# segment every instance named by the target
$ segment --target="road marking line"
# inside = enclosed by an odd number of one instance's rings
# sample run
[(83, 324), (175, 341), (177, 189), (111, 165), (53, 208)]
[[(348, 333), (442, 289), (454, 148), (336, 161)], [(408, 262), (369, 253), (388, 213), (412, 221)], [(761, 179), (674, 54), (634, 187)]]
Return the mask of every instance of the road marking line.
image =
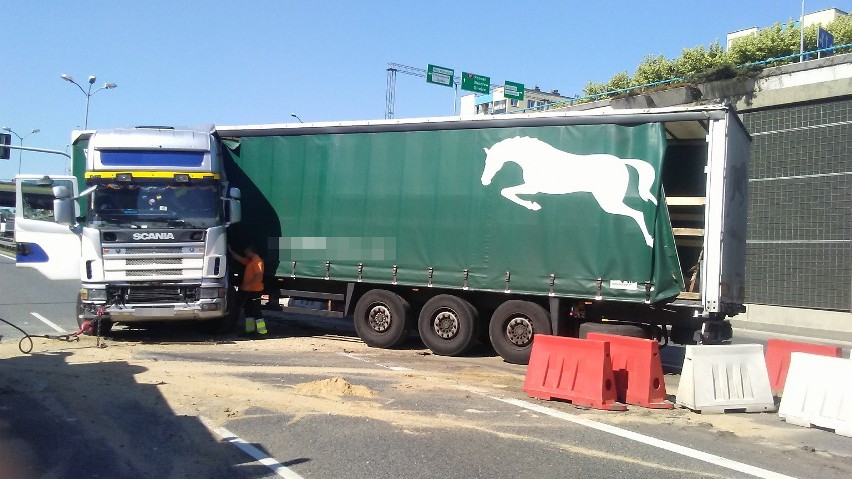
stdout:
[(224, 427), (218, 427), (209, 419), (200, 415), (199, 418), (204, 425), (223, 440), (228, 442), (234, 445), (250, 456), (269, 468), (279, 476), (289, 479), (304, 479), (302, 476), (282, 464), (264, 453)]
[(9, 256), (3, 253), (0, 253), (0, 256), (7, 258), (11, 260), (16, 261), (16, 257)]
[(340, 354), (346, 357), (384, 368), (395, 371), (412, 371), (412, 369), (410, 368), (399, 366), (390, 366), (374, 362), (357, 356), (357, 355), (350, 353), (343, 352), (338, 354)]
[(58, 332), (63, 333), (68, 333), (64, 329), (54, 323), (41, 315), (35, 312), (31, 312), (30, 314), (43, 322)]
[(520, 400), (488, 396), (492, 399), (567, 421), (621, 437), (659, 448), (722, 467), (765, 479), (794, 479), (793, 477), (774, 472), (694, 449), (638, 433), (595, 421), (578, 417), (571, 414)]

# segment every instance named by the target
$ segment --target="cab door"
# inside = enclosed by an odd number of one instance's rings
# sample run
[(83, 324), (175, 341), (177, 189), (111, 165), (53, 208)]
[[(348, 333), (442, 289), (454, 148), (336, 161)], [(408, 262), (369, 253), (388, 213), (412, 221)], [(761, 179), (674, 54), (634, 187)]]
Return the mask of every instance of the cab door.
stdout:
[[(53, 187), (64, 186), (76, 197), (77, 193), (77, 179), (72, 176), (54, 176), (18, 175), (16, 179), (16, 205), (15, 221), (16, 263), (18, 267), (36, 269), (50, 279), (57, 280), (80, 279), (81, 240), (78, 234), (69, 226), (57, 223), (54, 214), (54, 196)], [(74, 201), (77, 210), (75, 216), (79, 216), (78, 207)]]

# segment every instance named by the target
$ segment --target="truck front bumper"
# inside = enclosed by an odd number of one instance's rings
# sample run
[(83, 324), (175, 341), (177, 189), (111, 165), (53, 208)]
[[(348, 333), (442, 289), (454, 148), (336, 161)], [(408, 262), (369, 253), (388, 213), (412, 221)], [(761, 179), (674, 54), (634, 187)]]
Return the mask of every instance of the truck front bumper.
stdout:
[(91, 303), (84, 301), (84, 318), (95, 318), (99, 309), (104, 307), (102, 314), (106, 315), (110, 320), (118, 322), (131, 322), (177, 320), (202, 320), (218, 318), (225, 314), (225, 299), (213, 299), (190, 303), (165, 303), (143, 304), (130, 304), (110, 305), (104, 308), (105, 303)]

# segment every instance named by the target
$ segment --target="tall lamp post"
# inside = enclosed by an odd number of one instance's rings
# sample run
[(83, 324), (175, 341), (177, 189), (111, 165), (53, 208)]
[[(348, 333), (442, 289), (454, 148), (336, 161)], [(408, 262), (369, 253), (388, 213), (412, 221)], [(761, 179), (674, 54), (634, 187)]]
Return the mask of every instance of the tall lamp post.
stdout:
[[(20, 142), (20, 146), (23, 147), (23, 140), (28, 136), (40, 132), (40, 129), (34, 129), (27, 133), (22, 136), (17, 133), (7, 126), (5, 126), (1, 129), (14, 135), (18, 138)], [(22, 154), (23, 150), (19, 150), (19, 163), (18, 174), (21, 174)]]
[(81, 85), (77, 83), (71, 75), (63, 73), (61, 74), (61, 78), (77, 86), (86, 97), (86, 113), (84, 125), (84, 129), (87, 129), (90, 97), (99, 91), (106, 89), (113, 89), (117, 87), (117, 84), (109, 82), (92, 92), (93, 85), (97, 78), (91, 74), (88, 78), (88, 90), (85, 90)]
[(304, 123), (303, 122), (299, 116), (294, 113), (291, 113), (291, 117), (293, 117), (297, 119), (300, 123)]

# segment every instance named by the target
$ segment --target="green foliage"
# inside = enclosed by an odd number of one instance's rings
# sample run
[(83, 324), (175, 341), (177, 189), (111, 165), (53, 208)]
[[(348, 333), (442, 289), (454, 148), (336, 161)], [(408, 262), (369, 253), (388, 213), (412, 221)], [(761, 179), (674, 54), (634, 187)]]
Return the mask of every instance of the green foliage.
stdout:
[(728, 53), (731, 62), (737, 65), (790, 55), (799, 52), (800, 42), (800, 31), (791, 20), (785, 27), (778, 23), (771, 27), (760, 30), (755, 34), (742, 37), (734, 41)]
[[(648, 55), (637, 67), (632, 78), (625, 71), (615, 75), (606, 83), (588, 82), (583, 90), (585, 96), (601, 95), (605, 98), (615, 96), (609, 92), (678, 78), (690, 81), (711, 81), (716, 79), (731, 78), (743, 71), (734, 65), (743, 65), (780, 57), (792, 56), (774, 63), (778, 65), (798, 61), (798, 54), (800, 50), (801, 32), (795, 21), (791, 20), (784, 25), (777, 23), (771, 27), (759, 30), (753, 35), (744, 36), (734, 41), (727, 53), (719, 43), (715, 42), (707, 47), (701, 46), (683, 49), (681, 56), (673, 60), (666, 59), (663, 55), (656, 56)], [(852, 15), (845, 15), (822, 27), (833, 35), (835, 45), (852, 44)], [(805, 29), (805, 51), (817, 49), (817, 26), (810, 26)], [(843, 52), (852, 51), (848, 46)]]
[[(591, 82), (587, 83), (583, 90), (585, 96), (590, 96), (599, 95), (606, 92), (610, 92), (625, 89), (631, 87), (630, 78), (627, 72), (620, 72), (612, 77), (609, 82), (603, 84), (599, 84)], [(604, 97), (608, 97), (612, 95), (607, 95)]]
[(691, 49), (683, 49), (681, 56), (673, 62), (675, 72), (674, 76), (682, 77), (695, 75), (704, 72), (716, 69), (729, 63), (722, 46), (717, 42), (715, 42), (706, 49), (702, 45)]
[(630, 83), (634, 86), (649, 84), (672, 78), (676, 76), (675, 63), (668, 60), (662, 54), (656, 57), (648, 55), (637, 67)]
[(825, 27), (834, 37), (834, 43), (837, 45), (852, 43), (852, 15), (845, 15), (845, 16), (838, 18)]

